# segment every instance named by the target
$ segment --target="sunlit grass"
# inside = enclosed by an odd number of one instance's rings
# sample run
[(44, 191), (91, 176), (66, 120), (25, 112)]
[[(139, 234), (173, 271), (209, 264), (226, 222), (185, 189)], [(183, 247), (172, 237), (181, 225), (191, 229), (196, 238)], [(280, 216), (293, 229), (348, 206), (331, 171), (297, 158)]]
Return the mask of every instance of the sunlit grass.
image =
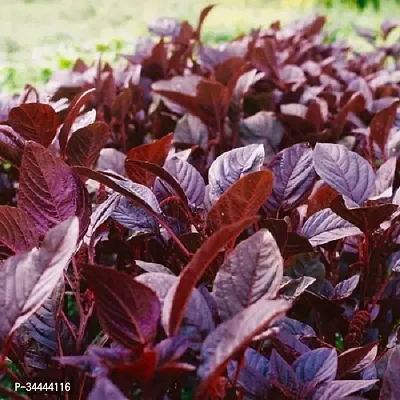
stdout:
[[(143, 2), (128, 0), (0, 0), (0, 90), (21, 88), (25, 82), (37, 83), (45, 81), (54, 69), (69, 67), (75, 58), (80, 57), (88, 61), (94, 61), (102, 51), (104, 60), (115, 62), (117, 53), (133, 51), (136, 36), (147, 34), (146, 23), (157, 16), (171, 16), (195, 22), (201, 9), (210, 2), (203, 0), (150, 0)], [(315, 10), (328, 15), (330, 26), (339, 28), (335, 34), (338, 39), (349, 38), (358, 49), (369, 48), (362, 40), (354, 36), (351, 26), (354, 22), (364, 26), (377, 28), (382, 18), (400, 15), (400, 7), (390, 0), (384, 0), (387, 5), (377, 14), (371, 9), (360, 12), (340, 5), (329, 9), (322, 7), (315, 9), (313, 0), (220, 0), (217, 7), (212, 11), (204, 26), (204, 40), (208, 42), (223, 41), (248, 31), (252, 28), (265, 27), (277, 20), (285, 23)]]

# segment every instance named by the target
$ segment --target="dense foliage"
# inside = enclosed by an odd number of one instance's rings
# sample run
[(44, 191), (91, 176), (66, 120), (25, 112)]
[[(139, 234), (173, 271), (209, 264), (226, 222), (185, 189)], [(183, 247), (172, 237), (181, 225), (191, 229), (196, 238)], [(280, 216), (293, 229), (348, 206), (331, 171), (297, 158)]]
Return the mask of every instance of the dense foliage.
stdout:
[[(278, 22), (213, 49), (201, 43), (201, 26), (212, 6), (202, 11), (197, 28), (171, 19), (157, 19), (148, 28), (157, 39), (142, 39), (122, 70), (100, 63), (90, 68), (78, 59), (72, 71), (58, 72), (41, 92), (28, 85), (19, 97), (1, 97), (0, 120), (1, 193), (0, 220), (0, 307), (1, 393), (5, 398), (60, 399), (297, 399), (328, 400), (338, 398), (399, 399), (400, 387), (397, 377), (400, 358), (399, 330), (400, 314), (400, 176), (398, 166), (400, 150), (400, 91), (399, 46), (375, 46), (375, 51), (362, 55), (345, 43), (325, 43), (324, 18), (317, 15), (281, 28)], [(379, 36), (363, 29), (358, 33), (374, 44), (382, 41), (398, 24), (385, 20)], [(15, 385), (36, 388), (28, 392), (14, 391)]]

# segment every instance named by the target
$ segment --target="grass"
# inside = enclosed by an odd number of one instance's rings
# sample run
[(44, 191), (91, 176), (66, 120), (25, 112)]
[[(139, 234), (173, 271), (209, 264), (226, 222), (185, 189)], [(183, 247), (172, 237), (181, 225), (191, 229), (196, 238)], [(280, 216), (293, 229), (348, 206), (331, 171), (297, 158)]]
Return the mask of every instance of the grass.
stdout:
[[(116, 55), (120, 52), (132, 52), (136, 37), (147, 34), (146, 23), (157, 16), (171, 16), (195, 22), (201, 9), (210, 2), (202, 0), (149, 0), (142, 2), (131, 0), (0, 0), (0, 92), (4, 90), (19, 90), (27, 82), (36, 84), (47, 81), (54, 69), (68, 68), (76, 58), (80, 57), (90, 62), (97, 58), (101, 52), (106, 61), (118, 62)], [(218, 6), (211, 13), (204, 26), (204, 39), (208, 42), (215, 42), (229, 39), (252, 28), (268, 26), (273, 21), (280, 20), (285, 23), (312, 11), (314, 0), (220, 0)], [(336, 34), (338, 38), (350, 38), (357, 47), (365, 46), (364, 41), (354, 37), (351, 27), (352, 21), (364, 26), (377, 28), (382, 18), (400, 15), (400, 6), (391, 0), (385, 0), (385, 5), (379, 14), (368, 8), (362, 13), (339, 4), (331, 8), (320, 7), (316, 10), (328, 16), (330, 25), (340, 27)]]

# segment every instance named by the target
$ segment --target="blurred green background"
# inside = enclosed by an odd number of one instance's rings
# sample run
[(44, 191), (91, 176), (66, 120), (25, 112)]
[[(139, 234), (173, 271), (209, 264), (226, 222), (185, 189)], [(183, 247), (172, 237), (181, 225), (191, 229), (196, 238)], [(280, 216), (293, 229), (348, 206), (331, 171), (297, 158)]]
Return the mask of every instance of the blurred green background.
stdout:
[[(121, 52), (133, 52), (136, 37), (147, 34), (147, 22), (159, 16), (170, 16), (195, 22), (201, 9), (211, 1), (203, 0), (40, 0), (0, 0), (0, 91), (18, 91), (28, 82), (36, 85), (47, 81), (54, 69), (69, 68), (75, 59), (80, 57), (89, 62), (96, 60), (101, 52), (106, 61), (118, 62), (117, 54)], [(272, 22), (278, 20), (284, 23), (315, 11), (325, 14), (328, 18), (329, 29), (332, 29), (331, 39), (339, 38), (349, 40), (356, 48), (368, 50), (369, 46), (365, 41), (354, 34), (352, 22), (364, 27), (378, 29), (383, 18), (400, 18), (400, 0), (222, 0), (218, 0), (218, 5), (210, 14), (204, 26), (203, 37), (206, 42), (213, 43), (230, 39), (253, 28), (266, 27)], [(399, 40), (398, 30), (391, 35), (390, 41)]]

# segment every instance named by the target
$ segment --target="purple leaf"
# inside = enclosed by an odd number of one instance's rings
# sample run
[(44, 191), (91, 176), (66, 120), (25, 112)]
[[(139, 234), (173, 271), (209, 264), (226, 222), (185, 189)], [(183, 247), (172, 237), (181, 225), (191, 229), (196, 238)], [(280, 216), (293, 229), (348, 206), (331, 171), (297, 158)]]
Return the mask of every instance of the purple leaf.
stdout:
[[(262, 356), (257, 352), (251, 348), (248, 348), (245, 353), (244, 358), (244, 364), (239, 373), (237, 380), (237, 384), (247, 392), (252, 394), (257, 397), (266, 398), (269, 387), (267, 380), (267, 376), (269, 367), (269, 363), (268, 359)], [(228, 365), (227, 370), (230, 381), (233, 382), (238, 365), (238, 361), (231, 361)]]
[(278, 321), (280, 327), (280, 331), (284, 330), (293, 335), (308, 336), (317, 336), (313, 328), (310, 326), (294, 319), (288, 317), (284, 317)]
[(57, 322), (57, 316), (64, 294), (64, 283), (62, 278), (54, 290), (41, 306), (15, 333), (13, 338), (15, 344), (24, 348), (24, 361), (30, 368), (41, 369), (45, 369), (51, 367), (51, 362), (50, 358), (57, 354), (57, 346), (58, 334), (64, 351), (69, 352), (74, 348), (74, 342), (71, 335), (64, 322), (60, 321)]
[(298, 379), (292, 367), (278, 354), (276, 350), (273, 350), (271, 354), (270, 360), (269, 373), (268, 375), (270, 379), (276, 379), (280, 383), (286, 387), (291, 393), (295, 395), (298, 393), (300, 386)]
[(316, 246), (340, 239), (350, 236), (361, 234), (360, 229), (336, 214), (330, 209), (324, 209), (312, 215), (306, 222), (302, 228), (301, 235), (308, 239), (312, 246)]
[(98, 205), (94, 212), (92, 213), (89, 226), (84, 239), (85, 243), (90, 244), (94, 238), (96, 231), (112, 214), (119, 203), (121, 199), (121, 197), (118, 193), (114, 193), (105, 200), (102, 204)]
[(335, 189), (344, 196), (346, 196), (355, 202), (360, 205), (370, 197), (375, 192), (375, 174), (370, 164), (364, 158), (341, 145), (324, 143), (317, 143), (315, 147), (313, 156), (315, 169), (317, 173), (324, 181)]
[(341, 282), (335, 286), (334, 290), (333, 299), (336, 300), (341, 300), (351, 296), (351, 295), (359, 283), (360, 277), (359, 275), (354, 275), (354, 276)]
[(284, 276), (284, 282), (280, 288), (280, 292), (283, 296), (285, 298), (293, 302), (296, 301), (305, 290), (316, 281), (316, 279), (308, 276), (304, 276), (300, 278), (294, 279)]
[[(158, 224), (154, 218), (148, 214), (148, 212), (142, 208), (135, 205), (127, 198), (125, 196), (119, 195), (119, 200), (114, 209), (111, 215), (112, 218), (122, 225), (136, 233), (152, 232), (156, 231)], [(150, 189), (143, 185), (126, 180), (119, 183), (127, 190), (139, 198), (149, 206), (154, 211), (159, 214), (161, 214), (160, 206), (156, 197)]]
[(174, 142), (185, 144), (196, 145), (202, 146), (207, 144), (208, 138), (208, 130), (205, 124), (197, 117), (191, 114), (187, 113), (179, 120), (175, 128), (173, 138)]
[[(199, 340), (214, 329), (214, 324), (211, 312), (204, 298), (198, 290), (194, 289), (189, 300), (187, 308), (185, 312), (180, 333), (184, 336), (188, 335), (190, 340)], [(169, 275), (162, 273), (146, 273), (136, 277), (136, 280), (152, 289), (156, 294), (161, 304), (162, 310), (162, 325), (167, 333), (168, 323), (171, 309), (172, 300), (178, 280), (178, 276)]]
[(346, 398), (346, 396), (368, 387), (377, 382), (377, 380), (336, 380), (328, 383), (322, 386), (312, 393), (312, 400), (326, 400), (341, 399)]
[(156, 294), (160, 302), (162, 308), (163, 308), (166, 296), (171, 288), (177, 283), (178, 277), (170, 274), (166, 274), (161, 272), (151, 272), (145, 273), (140, 275), (135, 278), (135, 280), (147, 286), (153, 290)]
[(337, 369), (337, 355), (335, 349), (322, 348), (313, 350), (297, 358), (293, 364), (293, 368), (301, 384), (304, 385), (313, 382), (315, 385), (331, 381), (335, 378)]
[(77, 218), (72, 217), (48, 231), (40, 249), (35, 248), (28, 252), (9, 257), (0, 268), (0, 340), (4, 340), (26, 321), (33, 314), (37, 311), (51, 294), (62, 276), (65, 269), (68, 265), (71, 257), (75, 251), (77, 243), (79, 230), (79, 222)]
[(166, 267), (160, 264), (142, 261), (143, 260), (135, 260), (135, 264), (138, 266), (146, 272), (150, 272), (161, 273), (165, 274), (174, 275), (171, 270), (170, 270)]
[(203, 205), (205, 192), (205, 185), (203, 177), (200, 174), (193, 166), (186, 161), (180, 159), (176, 157), (174, 157), (165, 161), (164, 167), (178, 182), (182, 188), (185, 193), (190, 204), (198, 207)]
[(209, 385), (215, 377), (219, 376), (224, 370), (229, 360), (236, 354), (250, 344), (252, 339), (257, 335), (265, 331), (274, 321), (287, 311), (289, 304), (283, 300), (268, 300), (263, 298), (237, 314), (229, 320), (222, 323), (207, 337), (202, 346), (200, 356), (200, 365), (198, 369), (198, 375), (202, 380), (197, 393), (199, 398), (206, 392)]
[(100, 377), (96, 379), (94, 386), (91, 391), (88, 397), (88, 400), (128, 400), (118, 388), (106, 377)]
[(376, 175), (375, 188), (375, 196), (383, 197), (383, 196), (387, 197), (391, 197), (393, 194), (393, 183), (396, 171), (397, 157), (390, 157), (385, 163), (381, 165)]
[(380, 395), (380, 400), (397, 400), (400, 396), (400, 389), (398, 377), (398, 368), (400, 364), (400, 347), (398, 344), (392, 351), (389, 357), (387, 364)]
[(288, 211), (298, 206), (309, 194), (315, 180), (315, 175), (312, 157), (312, 151), (310, 145), (306, 143), (299, 143), (280, 152), (271, 163), (269, 167), (274, 174), (275, 179), (274, 184), (273, 191), (266, 204), (266, 208), (271, 212), (277, 210)]
[(168, 362), (177, 360), (182, 357), (188, 348), (189, 343), (187, 339), (183, 336), (177, 336), (169, 338), (160, 341), (155, 347), (155, 351), (157, 352), (158, 360), (157, 364), (160, 366)]
[(261, 230), (249, 238), (241, 242), (229, 256), (218, 272), (213, 285), (213, 296), (217, 304), (219, 315), (223, 321), (227, 320), (250, 305), (262, 298), (275, 298), (281, 282), (283, 274), (283, 260), (279, 249), (271, 233), (267, 230)]
[(232, 150), (224, 153), (215, 160), (210, 167), (208, 175), (209, 181), (209, 198), (213, 205), (223, 193), (234, 183), (247, 173), (258, 171), (261, 169), (264, 159), (264, 149), (262, 145), (253, 144), (251, 145)]
[(80, 233), (85, 232), (89, 223), (90, 213), (90, 196), (80, 180), (73, 172), (70, 167), (52, 154), (52, 152), (40, 145), (33, 142), (27, 142), (23, 155), (20, 174), (20, 183), (18, 197), (18, 207), (26, 212), (30, 217), (35, 227), (39, 234), (44, 235), (53, 227), (72, 216), (78, 216), (80, 220)]
[[(211, 311), (205, 299), (197, 289), (193, 289), (184, 315), (180, 330), (180, 334), (189, 338), (192, 342), (192, 348), (199, 350), (202, 342), (207, 335), (214, 330), (215, 326)], [(162, 313), (162, 324), (166, 332), (168, 332), (168, 326), (171, 314), (172, 305), (178, 283), (178, 277), (175, 277), (175, 282), (168, 292), (165, 298)]]
[(306, 345), (301, 342), (296, 336), (289, 332), (281, 328), (276, 336), (276, 338), (279, 340), (287, 346), (293, 349), (299, 353), (301, 355), (306, 353), (310, 351), (310, 348)]
[(283, 127), (281, 123), (273, 112), (261, 111), (254, 115), (240, 121), (240, 137), (242, 145), (261, 144), (264, 146), (265, 157), (264, 162), (270, 161), (275, 155), (283, 136)]
[(126, 176), (125, 167), (125, 163), (126, 155), (113, 148), (103, 148), (100, 152), (99, 158), (97, 162), (97, 170), (106, 171), (110, 171), (118, 174), (122, 176)]
[(107, 333), (114, 339), (128, 348), (135, 348), (139, 343), (144, 344), (151, 342), (155, 338), (157, 331), (157, 327), (161, 312), (161, 305), (155, 293), (147, 286), (135, 280), (128, 275), (111, 268), (86, 264), (83, 269), (83, 273), (89, 286), (94, 293), (96, 309), (100, 322)]

